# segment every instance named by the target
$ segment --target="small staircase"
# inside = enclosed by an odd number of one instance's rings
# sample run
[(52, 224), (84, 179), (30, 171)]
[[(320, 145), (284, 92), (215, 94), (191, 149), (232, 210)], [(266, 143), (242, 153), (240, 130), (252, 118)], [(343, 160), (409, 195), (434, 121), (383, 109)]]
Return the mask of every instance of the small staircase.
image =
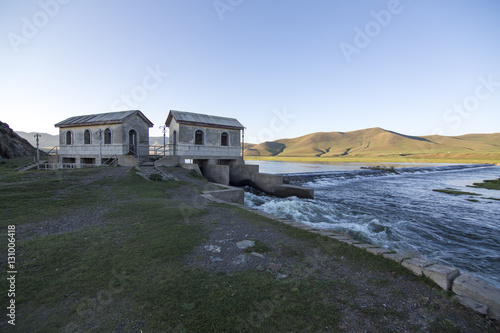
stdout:
[(173, 180), (178, 181), (179, 179), (172, 174), (170, 173), (166, 170), (162, 168), (156, 167), (153, 162), (144, 162), (141, 166), (137, 166), (136, 168), (141, 176), (146, 179), (149, 180), (149, 176), (153, 174), (157, 174), (161, 175), (163, 180)]
[(42, 160), (38, 162), (35, 161), (17, 168), (13, 170), (16, 171), (22, 172), (30, 170), (35, 169), (37, 168), (39, 164), (43, 164), (47, 163), (47, 160)]

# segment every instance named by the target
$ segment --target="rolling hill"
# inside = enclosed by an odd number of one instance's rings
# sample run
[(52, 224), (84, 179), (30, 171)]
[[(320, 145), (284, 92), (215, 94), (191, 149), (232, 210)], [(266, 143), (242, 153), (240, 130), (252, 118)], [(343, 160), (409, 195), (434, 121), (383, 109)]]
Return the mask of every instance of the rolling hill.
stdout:
[(245, 156), (268, 156), (313, 158), (342, 157), (374, 157), (405, 156), (439, 158), (462, 158), (475, 157), (483, 159), (500, 159), (500, 133), (492, 134), (471, 134), (453, 137), (434, 135), (421, 137), (405, 135), (377, 127), (349, 132), (320, 132), (289, 139), (283, 139), (257, 144), (248, 144), (245, 150)]

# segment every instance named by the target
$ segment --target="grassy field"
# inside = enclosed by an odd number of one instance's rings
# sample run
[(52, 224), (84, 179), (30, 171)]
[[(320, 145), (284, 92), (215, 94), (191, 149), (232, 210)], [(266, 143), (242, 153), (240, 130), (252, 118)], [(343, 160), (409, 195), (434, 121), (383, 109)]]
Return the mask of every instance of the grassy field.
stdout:
[[(196, 180), (198, 185), (181, 181), (148, 182), (129, 169), (119, 167), (16, 173), (10, 170), (20, 160), (0, 164), (0, 207), (2, 214), (0, 229), (6, 234), (8, 225), (16, 225), (16, 331), (29, 332), (226, 332), (350, 331), (338, 325), (354, 312), (353, 323), (360, 315), (365, 321), (377, 323), (383, 320), (407, 322), (407, 313), (378, 302), (370, 306), (363, 305), (367, 296), (374, 296), (376, 288), (389, 288), (392, 284), (385, 277), (402, 282), (401, 288), (390, 293), (402, 303), (414, 304), (430, 315), (438, 306), (444, 311), (452, 306), (444, 292), (428, 287), (437, 296), (407, 295), (409, 283), (426, 284), (425, 279), (414, 276), (400, 266), (339, 242), (284, 225), (239, 208), (223, 204), (195, 205), (191, 198), (208, 186), (203, 180)], [(311, 252), (316, 251), (354, 263), (372, 275), (382, 276), (366, 282), (372, 289), (368, 290), (346, 279), (292, 277), (285, 280), (277, 280), (275, 275), (263, 270), (240, 271), (228, 274), (206, 270), (187, 265), (182, 260), (207, 240), (210, 230), (218, 222), (207, 220), (210, 211), (215, 211), (236, 221), (279, 233), (308, 244)], [(481, 331), (495, 331), (475, 316), (459, 309), (453, 316), (447, 312), (434, 316), (425, 329), (430, 332), (459, 331), (453, 318), (460, 318), (460, 326), (464, 323)], [(287, 258), (304, 259), (305, 250), (284, 246), (278, 250)], [(256, 248), (265, 253), (278, 245), (257, 242)], [(14, 328), (1, 320), (0, 331), (7, 332)], [(6, 254), (6, 237), (2, 237), (1, 248), (3, 259)], [(6, 278), (1, 280), (0, 289), (8, 290)], [(8, 303), (5, 291), (0, 299), (2, 305)], [(408, 324), (409, 330), (419, 331), (417, 324)], [(6, 262), (1, 261), (0, 271), (7, 272)]]
[(270, 161), (293, 162), (298, 162), (305, 163), (309, 162), (318, 163), (341, 163), (345, 162), (366, 163), (439, 163), (462, 164), (491, 164), (500, 162), (500, 156), (495, 157), (493, 158), (489, 156), (469, 156), (445, 158), (433, 156), (368, 156), (346, 157), (291, 157), (269, 156), (245, 156), (245, 160), (251, 161), (253, 160)]
[(309, 161), (313, 160), (320, 161), (391, 162), (430, 162), (453, 163), (500, 163), (500, 148), (497, 144), (500, 139), (500, 133), (490, 134), (475, 134), (452, 137), (435, 135), (420, 137), (406, 135), (379, 128), (370, 128), (348, 132), (322, 132), (314, 133), (295, 138), (283, 139), (257, 144), (247, 144), (245, 151), (245, 156), (254, 156), (258, 158), (267, 157), (284, 157), (292, 160)]

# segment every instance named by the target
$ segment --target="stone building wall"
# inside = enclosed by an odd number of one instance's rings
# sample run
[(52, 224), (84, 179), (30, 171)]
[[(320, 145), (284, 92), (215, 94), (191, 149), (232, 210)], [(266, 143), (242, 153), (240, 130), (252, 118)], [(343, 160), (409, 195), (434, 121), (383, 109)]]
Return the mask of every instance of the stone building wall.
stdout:
[[(119, 124), (94, 125), (70, 127), (60, 127), (59, 134), (59, 154), (61, 158), (66, 160), (74, 158), (74, 163), (84, 163), (80, 160), (90, 161), (90, 159), (95, 159), (96, 164), (98, 161), (99, 153), (101, 148), (102, 154), (102, 158), (106, 159), (114, 155), (125, 155), (129, 153), (129, 131), (134, 130), (137, 134), (137, 147), (139, 156), (149, 156), (149, 126), (139, 116), (135, 116)], [(107, 128), (111, 130), (111, 144), (106, 144), (104, 138), (104, 132)], [(86, 129), (90, 131), (91, 144), (85, 144), (84, 138)], [(66, 134), (69, 130), (72, 134), (73, 141), (71, 145), (66, 144)], [(100, 147), (98, 130), (102, 130), (102, 144)]]

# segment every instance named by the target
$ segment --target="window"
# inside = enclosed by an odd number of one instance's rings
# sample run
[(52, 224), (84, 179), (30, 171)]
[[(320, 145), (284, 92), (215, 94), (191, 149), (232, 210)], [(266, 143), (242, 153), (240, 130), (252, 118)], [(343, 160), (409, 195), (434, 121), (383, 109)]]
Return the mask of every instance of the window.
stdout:
[(66, 134), (66, 145), (72, 145), (73, 141), (73, 136), (71, 131), (67, 131)]
[(224, 132), (221, 135), (221, 146), (228, 146), (228, 133)]
[(90, 130), (85, 130), (84, 135), (84, 144), (91, 144), (91, 135)]
[(203, 145), (203, 131), (199, 130), (196, 130), (195, 135), (195, 145)]
[(111, 130), (108, 128), (106, 128), (104, 132), (104, 144), (111, 144)]

